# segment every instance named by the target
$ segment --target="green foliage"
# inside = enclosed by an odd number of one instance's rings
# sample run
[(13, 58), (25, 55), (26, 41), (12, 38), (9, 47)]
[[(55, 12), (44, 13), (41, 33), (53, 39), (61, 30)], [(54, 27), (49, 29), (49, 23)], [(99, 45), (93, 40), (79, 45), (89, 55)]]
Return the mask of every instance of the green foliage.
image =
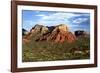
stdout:
[[(90, 51), (90, 38), (88, 37), (82, 37), (78, 38), (75, 42), (71, 43), (66, 42), (60, 43), (49, 42), (45, 41), (44, 43), (44, 41), (40, 41), (36, 42), (34, 39), (39, 36), (35, 36), (37, 37), (32, 38), (30, 42), (26, 44), (23, 44), (22, 47), (22, 52), (23, 58), (22, 56), (23, 62), (27, 62), (42, 61), (48, 61), (63, 60), (69, 60), (84, 59), (89, 59), (90, 57), (90, 53), (88, 52), (84, 52), (86, 51)], [(77, 53), (74, 52), (77, 50), (72, 51), (71, 52), (72, 48), (78, 48), (79, 50), (79, 52), (81, 51), (81, 53)]]

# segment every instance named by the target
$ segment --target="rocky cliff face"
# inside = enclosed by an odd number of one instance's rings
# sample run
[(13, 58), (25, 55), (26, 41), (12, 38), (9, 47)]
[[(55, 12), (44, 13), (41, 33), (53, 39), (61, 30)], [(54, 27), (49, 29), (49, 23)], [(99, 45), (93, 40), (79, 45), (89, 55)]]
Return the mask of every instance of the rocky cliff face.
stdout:
[(68, 27), (66, 25), (62, 24), (57, 26), (59, 30), (66, 31), (68, 30)]
[(53, 31), (63, 31), (67, 32), (68, 31), (68, 27), (66, 25), (62, 24), (61, 24), (57, 26), (56, 27)]
[(70, 43), (75, 41), (76, 39), (75, 35), (73, 34), (69, 31), (67, 26), (63, 24), (56, 26), (53, 30), (53, 31), (46, 34), (45, 34), (39, 38), (35, 40), (38, 41), (47, 41), (60, 42), (64, 42), (65, 41), (70, 42)]

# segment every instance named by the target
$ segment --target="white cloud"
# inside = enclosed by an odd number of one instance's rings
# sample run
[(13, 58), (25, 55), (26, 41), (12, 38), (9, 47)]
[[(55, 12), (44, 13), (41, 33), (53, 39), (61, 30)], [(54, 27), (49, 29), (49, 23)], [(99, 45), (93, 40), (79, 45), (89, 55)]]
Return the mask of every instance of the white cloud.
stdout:
[(88, 18), (79, 18), (75, 19), (72, 23), (76, 23), (79, 24), (88, 20)]
[(53, 13), (55, 14), (51, 14), (47, 16), (45, 16), (41, 19), (46, 20), (50, 19), (57, 20), (64, 19), (68, 19), (74, 17), (80, 16), (80, 14), (68, 13)]
[(51, 23), (52, 25), (55, 24), (55, 25), (58, 24), (63, 23), (61, 24), (66, 24), (67, 23), (68, 25), (69, 21), (68, 19), (71, 19), (69, 18), (80, 16), (80, 14), (68, 13), (63, 13), (57, 12), (59, 13), (55, 13), (47, 15), (43, 14), (39, 15), (36, 16), (41, 16), (41, 20), (40, 18), (38, 22), (40, 24), (50, 25)]
[(39, 15), (35, 15), (38, 16), (45, 17), (47, 15), (41, 14), (37, 14)]
[(82, 19), (84, 18), (80, 18), (73, 20), (75, 21), (70, 22), (69, 19), (76, 17), (83, 16), (87, 16), (90, 14), (79, 14), (71, 13), (59, 12), (55, 12), (57, 13), (47, 14), (49, 15), (45, 14), (39, 14), (35, 16), (40, 16), (41, 17), (38, 21), (39, 24), (43, 24), (49, 26), (51, 25), (62, 24), (60, 23), (65, 24), (70, 24), (71, 26), (71, 23), (77, 23), (78, 24), (87, 20), (86, 18)]

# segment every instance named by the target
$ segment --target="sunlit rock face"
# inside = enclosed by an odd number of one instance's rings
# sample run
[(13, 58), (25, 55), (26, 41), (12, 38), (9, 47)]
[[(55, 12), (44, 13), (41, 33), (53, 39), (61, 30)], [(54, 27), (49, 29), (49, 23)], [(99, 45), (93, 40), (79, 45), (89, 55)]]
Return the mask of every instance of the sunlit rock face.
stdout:
[(44, 34), (44, 33), (48, 32), (48, 28), (45, 26), (38, 24), (36, 24), (30, 31), (31, 33), (35, 33), (39, 32)]

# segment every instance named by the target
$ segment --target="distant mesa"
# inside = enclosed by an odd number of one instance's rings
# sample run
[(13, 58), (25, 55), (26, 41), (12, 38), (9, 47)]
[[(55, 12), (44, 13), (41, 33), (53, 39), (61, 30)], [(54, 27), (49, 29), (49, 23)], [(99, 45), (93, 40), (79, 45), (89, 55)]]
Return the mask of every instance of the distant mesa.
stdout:
[(75, 36), (78, 37), (86, 37), (90, 35), (86, 32), (87, 31), (82, 30), (78, 30), (74, 32)]

